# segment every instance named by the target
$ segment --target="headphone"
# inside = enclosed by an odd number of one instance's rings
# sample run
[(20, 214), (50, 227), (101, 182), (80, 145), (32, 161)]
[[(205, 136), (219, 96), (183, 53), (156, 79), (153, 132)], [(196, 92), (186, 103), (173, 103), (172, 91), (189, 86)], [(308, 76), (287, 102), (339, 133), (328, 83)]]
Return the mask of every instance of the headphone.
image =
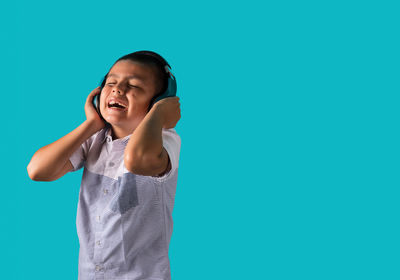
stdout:
[[(156, 59), (163, 65), (165, 70), (168, 75), (167, 84), (167, 88), (165, 91), (155, 95), (151, 100), (147, 111), (148, 113), (154, 105), (155, 103), (164, 98), (168, 97), (172, 97), (176, 96), (177, 86), (176, 79), (175, 77), (170, 70), (171, 68), (167, 61), (160, 55), (152, 51), (136, 51), (138, 52), (134, 52), (134, 54), (141, 54), (150, 56)], [(107, 123), (102, 116), (100, 112), (100, 93), (93, 98), (93, 104), (101, 118)], [(100, 82), (101, 91), (104, 87), (101, 87), (102, 82)], [(104, 78), (103, 81), (105, 81)]]

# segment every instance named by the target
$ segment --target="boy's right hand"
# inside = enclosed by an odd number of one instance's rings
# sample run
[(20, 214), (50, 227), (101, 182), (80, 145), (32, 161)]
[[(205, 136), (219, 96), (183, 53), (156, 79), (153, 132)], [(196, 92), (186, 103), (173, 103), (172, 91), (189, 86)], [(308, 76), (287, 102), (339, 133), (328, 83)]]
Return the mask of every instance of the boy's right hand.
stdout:
[(96, 109), (93, 104), (93, 98), (97, 95), (101, 93), (100, 86), (96, 88), (88, 95), (85, 105), (85, 112), (87, 120), (91, 123), (96, 130), (97, 131), (105, 127), (105, 123), (97, 112)]

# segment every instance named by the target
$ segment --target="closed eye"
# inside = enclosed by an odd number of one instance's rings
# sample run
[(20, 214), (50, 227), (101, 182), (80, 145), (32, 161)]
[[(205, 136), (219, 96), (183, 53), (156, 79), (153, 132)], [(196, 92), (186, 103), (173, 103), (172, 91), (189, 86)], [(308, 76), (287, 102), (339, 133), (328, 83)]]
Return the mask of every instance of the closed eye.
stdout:
[[(140, 87), (133, 85), (129, 85), (130, 87), (135, 88), (140, 88)], [(112, 85), (116, 83), (114, 83), (108, 83), (105, 85)]]

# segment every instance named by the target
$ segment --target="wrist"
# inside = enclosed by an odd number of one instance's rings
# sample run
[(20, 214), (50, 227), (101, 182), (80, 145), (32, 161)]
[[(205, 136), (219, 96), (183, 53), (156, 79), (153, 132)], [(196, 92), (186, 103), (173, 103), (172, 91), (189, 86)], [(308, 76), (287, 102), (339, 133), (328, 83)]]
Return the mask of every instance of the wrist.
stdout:
[(159, 124), (160, 124), (161, 127), (164, 128), (164, 119), (162, 110), (160, 106), (156, 105), (154, 105), (149, 112), (150, 117)]
[(91, 134), (94, 134), (95, 133), (104, 127), (105, 126), (101, 126), (101, 128), (95, 120), (87, 120), (84, 122), (87, 128), (87, 130), (91, 132)]

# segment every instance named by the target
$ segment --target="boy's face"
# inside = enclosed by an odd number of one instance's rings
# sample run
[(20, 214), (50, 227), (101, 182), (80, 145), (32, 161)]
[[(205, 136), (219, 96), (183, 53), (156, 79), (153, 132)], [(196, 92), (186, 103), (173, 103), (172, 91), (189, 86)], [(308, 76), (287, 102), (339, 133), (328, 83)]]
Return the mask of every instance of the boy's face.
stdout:
[[(101, 92), (100, 101), (100, 110), (103, 117), (107, 122), (111, 124), (113, 128), (130, 134), (139, 124), (145, 116), (151, 100), (155, 94), (156, 88), (155, 74), (153, 68), (142, 64), (126, 60), (120, 60), (110, 70), (106, 80), (105, 85)], [(126, 107), (124, 109), (109, 107), (109, 103), (112, 98), (116, 99)]]

